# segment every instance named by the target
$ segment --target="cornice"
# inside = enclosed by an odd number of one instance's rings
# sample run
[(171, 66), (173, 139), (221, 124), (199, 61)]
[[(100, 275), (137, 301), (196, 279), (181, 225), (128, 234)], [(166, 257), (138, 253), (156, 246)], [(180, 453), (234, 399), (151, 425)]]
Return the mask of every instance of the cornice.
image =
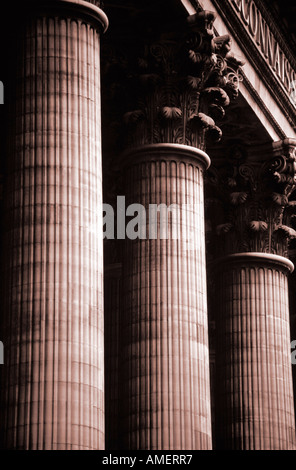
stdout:
[[(278, 135), (280, 140), (281, 138), (282, 140), (287, 138), (287, 136), (277, 121), (274, 117), (271, 111), (266, 105), (261, 98), (259, 94), (246, 75), (242, 69), (241, 74), (243, 78), (243, 82), (245, 87), (249, 92), (252, 97), (258, 105), (265, 116), (271, 124), (273, 128)], [(296, 123), (293, 123), (293, 127), (294, 125)]]

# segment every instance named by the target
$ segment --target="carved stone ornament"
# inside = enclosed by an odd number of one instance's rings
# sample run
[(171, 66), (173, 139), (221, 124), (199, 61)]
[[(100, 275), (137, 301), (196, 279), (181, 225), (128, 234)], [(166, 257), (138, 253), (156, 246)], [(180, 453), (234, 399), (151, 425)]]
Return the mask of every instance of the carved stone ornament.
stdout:
[[(230, 164), (224, 165), (219, 168), (212, 166), (207, 176), (208, 196), (207, 200), (208, 216), (208, 233), (215, 256), (243, 252), (264, 252), (287, 256), (289, 243), (292, 238), (296, 238), (296, 232), (293, 227), (293, 220), (296, 216), (296, 201), (292, 200), (294, 191), (296, 187), (296, 148), (294, 144), (284, 142), (280, 154), (261, 163), (257, 161), (251, 162), (243, 158), (237, 158), (237, 163), (233, 160)], [(236, 156), (240, 154), (240, 148), (235, 148)], [(219, 245), (219, 253), (214, 249)]]
[[(140, 145), (158, 143), (175, 143), (193, 146), (205, 150), (206, 137), (215, 142), (220, 140), (222, 133), (216, 122), (224, 116), (224, 109), (238, 94), (239, 83), (242, 79), (238, 69), (243, 65), (230, 54), (231, 40), (229, 36), (214, 37), (213, 25), (215, 18), (214, 12), (202, 11), (187, 18), (186, 25), (180, 26), (180, 30), (171, 34), (162, 35), (160, 40), (145, 43), (133, 64), (122, 59), (116, 65), (121, 82), (120, 95), (118, 86), (113, 84), (113, 89), (117, 89), (117, 96), (121, 103), (122, 117), (126, 125), (123, 142), (124, 147), (132, 147)], [(123, 111), (123, 103), (127, 103)], [(125, 81), (123, 78), (125, 66)]]

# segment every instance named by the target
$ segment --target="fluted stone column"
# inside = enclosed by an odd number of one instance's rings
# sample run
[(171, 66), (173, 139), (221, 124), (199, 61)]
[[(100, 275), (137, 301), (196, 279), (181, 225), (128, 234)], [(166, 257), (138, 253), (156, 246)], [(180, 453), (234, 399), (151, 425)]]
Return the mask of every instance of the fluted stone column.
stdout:
[[(216, 126), (215, 119), (224, 114), (224, 109), (238, 93), (238, 71), (240, 64), (233, 56), (226, 58), (230, 48), (229, 36), (215, 38), (213, 27), (215, 13), (204, 11), (187, 18), (177, 18), (178, 26), (172, 32), (170, 23), (164, 22), (160, 36), (158, 27), (144, 31), (141, 43), (137, 48), (133, 42), (128, 49), (125, 35), (124, 45), (128, 51), (120, 47), (118, 36), (106, 59), (106, 81), (111, 91), (109, 109), (114, 109), (118, 117), (109, 126), (113, 129), (123, 128), (118, 138), (120, 145), (108, 149), (123, 174), (125, 207), (118, 219), (117, 236), (124, 240), (123, 269), (123, 309), (120, 328), (122, 344), (119, 405), (121, 410), (120, 434), (124, 449), (184, 450), (189, 449), (210, 449), (212, 445), (211, 432), (205, 257), (203, 186), (204, 171), (209, 165), (209, 156), (204, 152), (208, 138), (215, 142), (221, 138), (222, 131)], [(156, 223), (150, 217), (150, 210), (153, 205), (166, 212), (168, 219), (168, 233), (162, 233), (160, 220)], [(180, 209), (180, 220), (171, 205)], [(105, 311), (112, 310), (110, 301)], [(106, 341), (113, 342), (112, 333)], [(128, 219), (135, 216), (138, 221)], [(132, 212), (139, 210), (138, 216)]]
[[(160, 144), (142, 147), (126, 155), (127, 165), (125, 173), (127, 207), (135, 201), (146, 208), (147, 238), (126, 240), (124, 260), (124, 308), (122, 334), (124, 344), (123, 357), (124, 396), (126, 401), (123, 430), (123, 437), (129, 449), (211, 449), (211, 427), (208, 338), (204, 233), (203, 173), (210, 163), (206, 153), (192, 147), (169, 144)], [(153, 232), (154, 239), (149, 239), (149, 230), (154, 220), (148, 216), (150, 204), (182, 207), (179, 219), (173, 212), (168, 217), (168, 230), (166, 238), (158, 220), (157, 234)]]
[(24, 2), (24, 9), (17, 33), (15, 107), (11, 109), (7, 181), (7, 189), (5, 193), (6, 227), (4, 246), (4, 328), (5, 360), (2, 391), (1, 423), (3, 447), (11, 449), (104, 449), (104, 363), (103, 310), (102, 189), (100, 119), (100, 32), (107, 27), (107, 18), (99, 7), (100, 1), (54, 1)]
[[(287, 140), (263, 147), (251, 149), (241, 158), (241, 148), (235, 148), (236, 161), (229, 150), (229, 161), (220, 161), (214, 170), (215, 176), (208, 181), (213, 204), (216, 208), (216, 213), (212, 220), (214, 235), (212, 239), (212, 267), (216, 282), (213, 307), (216, 324), (216, 429), (217, 447), (221, 449), (252, 450), (284, 450), (296, 448), (292, 376), (288, 283), (288, 275), (295, 269), (288, 257), (289, 240), (296, 237), (296, 233), (292, 226), (292, 218), (295, 211), (295, 202), (289, 200), (296, 187), (296, 166), (295, 141)], [(214, 220), (224, 222), (214, 226)]]
[(218, 447), (226, 449), (262, 450), (289, 449), (296, 449), (291, 360), (287, 274), (293, 270), (293, 263), (284, 257), (265, 253), (238, 253), (222, 259), (217, 263), (217, 286), (216, 295), (220, 306), (217, 319), (217, 390), (218, 402), (217, 425)]

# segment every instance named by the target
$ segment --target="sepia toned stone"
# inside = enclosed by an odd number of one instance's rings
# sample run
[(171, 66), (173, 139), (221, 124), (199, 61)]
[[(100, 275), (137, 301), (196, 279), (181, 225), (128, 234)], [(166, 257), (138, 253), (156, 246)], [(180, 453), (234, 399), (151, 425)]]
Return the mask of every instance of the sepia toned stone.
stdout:
[(97, 24), (81, 19), (80, 5), (86, 8), (87, 3), (78, 1), (75, 9), (65, 16), (63, 10), (59, 13), (59, 5), (65, 9), (69, 2), (55, 2), (55, 16), (47, 2), (40, 2), (41, 15), (25, 16), (19, 38), (16, 62), (16, 105), (11, 114), (11, 145), (9, 149), (7, 187), (4, 203), (6, 224), (4, 270), (6, 286), (3, 305), (6, 362), (4, 368), (1, 421), (3, 446), (7, 449), (58, 450), (75, 449), (104, 449), (104, 366), (102, 204), (102, 191), (100, 109), (100, 29), (105, 16), (92, 4), (91, 15), (97, 14)]
[[(192, 450), (296, 450), (295, 415), (296, 350), (296, 304), (294, 262), (296, 250), (296, 44), (294, 35), (296, 7), (287, 1), (245, 0), (148, 0), (28, 0), (7, 3), (0, 19), (0, 235), (1, 256), (0, 311), (0, 449), (9, 450), (108, 450), (103, 463), (134, 465), (137, 459), (127, 454), (134, 450), (178, 452), (148, 456), (146, 463), (190, 463)], [(117, 456), (110, 451), (119, 450), (125, 457)]]
[[(195, 148), (174, 144), (158, 144), (139, 148), (125, 155), (124, 160), (125, 164), (126, 198), (127, 204), (135, 200), (144, 205), (148, 211), (149, 204), (172, 206), (177, 203), (184, 205), (178, 222), (172, 213), (168, 218), (168, 239), (161, 239), (160, 224), (156, 239), (125, 240), (123, 271), (123, 317), (122, 321), (123, 363), (123, 397), (122, 401), (123, 411), (122, 434), (125, 449), (212, 449), (211, 430), (208, 336), (205, 267), (204, 218), (203, 203), (203, 172), (209, 164), (209, 157), (203, 152)], [(180, 237), (174, 240), (174, 230), (180, 228)]]
[(288, 291), (287, 276), (293, 269), (293, 263), (280, 256), (263, 253), (239, 253), (217, 261), (217, 296), (219, 304), (217, 320), (217, 347), (216, 416), (217, 420), (216, 435), (218, 448), (238, 450), (292, 450), (296, 448), (291, 359)]

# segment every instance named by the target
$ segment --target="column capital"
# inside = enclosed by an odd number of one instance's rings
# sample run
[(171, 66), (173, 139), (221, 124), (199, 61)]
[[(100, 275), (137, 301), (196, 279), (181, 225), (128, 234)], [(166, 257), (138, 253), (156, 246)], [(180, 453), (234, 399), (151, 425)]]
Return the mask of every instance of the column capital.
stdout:
[(135, 55), (127, 58), (127, 50), (108, 52), (105, 80), (110, 85), (113, 79), (112, 91), (116, 90), (117, 107), (120, 108), (120, 117), (125, 123), (121, 148), (131, 148), (149, 144), (171, 143), (192, 146), (205, 151), (207, 138), (215, 142), (220, 140), (222, 133), (217, 123), (224, 115), (224, 109), (238, 94), (239, 83), (242, 79), (240, 73), (241, 63), (231, 53), (231, 39), (228, 35), (215, 38), (213, 27), (215, 16), (213, 12), (203, 11), (188, 17), (185, 21), (180, 20), (175, 30), (163, 33), (151, 34), (144, 33)]
[(230, 151), (227, 157), (214, 162), (207, 179), (207, 203), (209, 219), (209, 237), (212, 241), (214, 246), (219, 247), (220, 253), (215, 249), (214, 257), (235, 253), (248, 252), (271, 253), (286, 257), (288, 253), (288, 246), (291, 239), (296, 237), (293, 220), (296, 214), (296, 203), (294, 196), (296, 185), (296, 141), (285, 140), (273, 144), (272, 146), (250, 150), (237, 146)]

